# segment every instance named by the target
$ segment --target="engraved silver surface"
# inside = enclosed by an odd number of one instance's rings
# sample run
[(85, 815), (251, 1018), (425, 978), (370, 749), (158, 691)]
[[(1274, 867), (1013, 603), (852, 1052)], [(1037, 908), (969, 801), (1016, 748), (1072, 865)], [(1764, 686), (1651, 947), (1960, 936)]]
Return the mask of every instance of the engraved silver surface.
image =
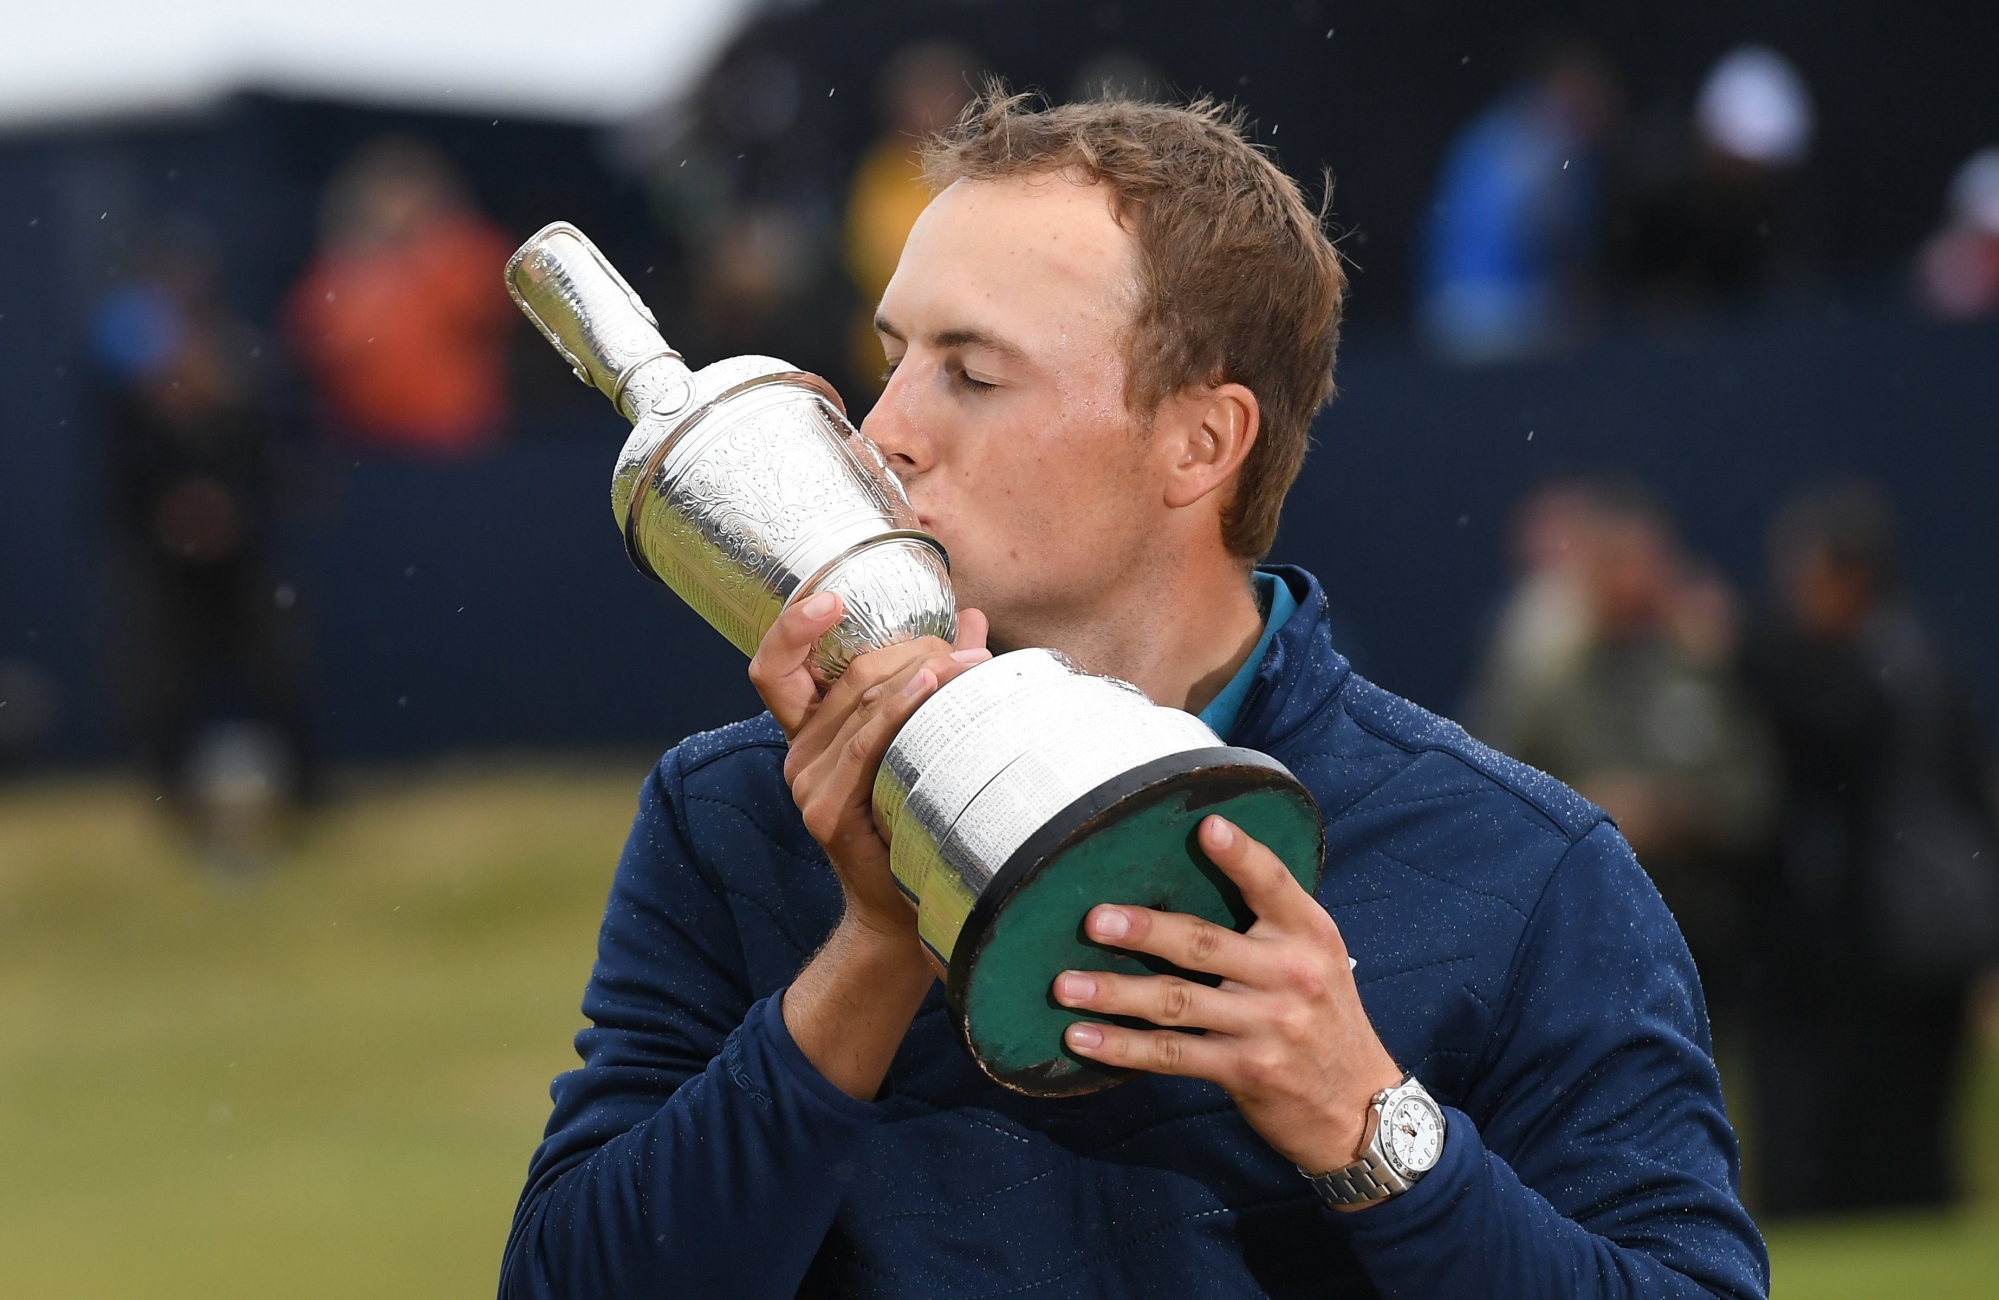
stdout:
[(735, 357), (691, 373), (662, 338), (642, 301), (590, 241), (571, 225), (558, 221), (535, 235), (509, 261), (505, 279), (515, 301), (583, 380), (604, 392), (635, 425), (613, 471), (613, 509), (635, 566), (666, 584), (744, 653), (751, 655), (786, 604), (827, 589), (840, 593), (847, 615), (817, 646), (812, 667), (830, 682), (861, 652), (921, 636), (956, 638), (956, 608), (942, 546), (920, 530), (900, 484), (875, 449), (849, 423), (837, 394), (823, 380), (769, 357)]
[(920, 707), (891, 744), (874, 784), (875, 815), (891, 846), (891, 867), (899, 888), (918, 906), (921, 937), (946, 962), (973, 902), (1026, 840), (1069, 804), (1118, 774), (1163, 757), (1224, 744), (1197, 716), (1156, 705), (1129, 683), (1086, 674), (1053, 651), (1035, 649), (1001, 655), (958, 676)]

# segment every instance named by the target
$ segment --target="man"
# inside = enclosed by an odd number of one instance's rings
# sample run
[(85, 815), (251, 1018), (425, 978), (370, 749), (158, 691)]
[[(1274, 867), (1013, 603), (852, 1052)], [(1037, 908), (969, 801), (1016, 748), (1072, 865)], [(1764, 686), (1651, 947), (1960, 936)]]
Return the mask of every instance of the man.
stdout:
[[(1611, 824), (1577, 797), (1353, 675), (1328, 641), (1319, 585), (1296, 568), (1256, 572), (1329, 384), (1343, 282), (1337, 257), (1291, 183), (1218, 110), (1102, 102), (1038, 111), (987, 95), (928, 154), (938, 196), (913, 230), (877, 318), (892, 373), (866, 427), (951, 555), (964, 613), (960, 646), (915, 642), (864, 656), (823, 696), (803, 668), (809, 645), (840, 616), (837, 599), (806, 601), (777, 622), (750, 669), (772, 715), (683, 742), (649, 780), (606, 915), (576, 1072), (565, 1075), (508, 1244), (503, 1295), (1762, 1295), (1768, 1266), (1734, 1190), (1736, 1167), (1691, 964), (1668, 915)], [(1245, 935), (1105, 900), (1085, 920), (1094, 939), (1224, 977), (1216, 984), (1064, 973), (1049, 992), (1062, 1005), (1206, 1033), (1079, 1019), (1066, 1040), (1077, 1055), (1148, 1071), (1125, 1086), (1070, 1100), (1027, 1099), (986, 1081), (956, 1041), (867, 808), (874, 770), (893, 732), (937, 686), (984, 658), (988, 621), (994, 646), (1049, 645), (1204, 717), (1231, 743), (1270, 751), (1312, 789), (1327, 820), (1328, 868), (1317, 900), (1283, 881), (1272, 855), (1217, 818), (1202, 823), (1202, 848), (1242, 886), (1259, 919)], [(1445, 1108), (1425, 1147), (1412, 1124), (1376, 1125), (1375, 1099), (1421, 1101), (1424, 1090)]]

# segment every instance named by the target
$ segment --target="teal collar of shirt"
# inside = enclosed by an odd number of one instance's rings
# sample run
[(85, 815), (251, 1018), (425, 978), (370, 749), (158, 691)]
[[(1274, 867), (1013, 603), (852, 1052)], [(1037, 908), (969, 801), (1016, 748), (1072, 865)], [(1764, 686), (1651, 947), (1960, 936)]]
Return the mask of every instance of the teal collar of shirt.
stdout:
[(1235, 724), (1254, 684), (1256, 676), (1278, 632), (1297, 609), (1297, 600), (1286, 583), (1276, 575), (1259, 571), (1253, 575), (1258, 601), (1265, 611), (1265, 623), (1258, 643), (1235, 675), (1223, 689), (1197, 716), (1224, 741)]

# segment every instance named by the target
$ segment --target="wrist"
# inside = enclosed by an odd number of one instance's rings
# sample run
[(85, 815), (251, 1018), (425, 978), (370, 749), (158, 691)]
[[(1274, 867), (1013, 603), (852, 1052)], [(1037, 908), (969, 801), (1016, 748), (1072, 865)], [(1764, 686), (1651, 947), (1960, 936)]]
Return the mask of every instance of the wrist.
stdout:
[(1312, 1172), (1328, 1172), (1346, 1167), (1361, 1158), (1373, 1134), (1376, 1118), (1373, 1101), (1383, 1090), (1397, 1086), (1404, 1077), (1400, 1068), (1384, 1052), (1373, 1068), (1355, 1075), (1350, 1085), (1328, 1101), (1322, 1113), (1322, 1120), (1300, 1145), (1302, 1158), (1294, 1160), (1299, 1167)]

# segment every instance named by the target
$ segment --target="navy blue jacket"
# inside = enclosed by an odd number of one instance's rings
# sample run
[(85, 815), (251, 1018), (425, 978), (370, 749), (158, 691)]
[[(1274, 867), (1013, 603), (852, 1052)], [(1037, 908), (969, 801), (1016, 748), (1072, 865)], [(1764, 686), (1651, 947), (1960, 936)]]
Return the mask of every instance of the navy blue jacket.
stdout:
[(1352, 1215), (1333, 1215), (1212, 1084), (1152, 1076), (1074, 1100), (1031, 1100), (985, 1081), (954, 1036), (934, 987), (873, 1103), (850, 1099), (819, 1075), (786, 1033), (781, 992), (837, 922), (842, 898), (830, 866), (803, 827), (781, 774), (786, 742), (768, 715), (686, 740), (651, 775), (612, 890), (577, 1046), (584, 1067), (554, 1081), (554, 1109), (507, 1243), (500, 1293), (506, 1298), (844, 1295), (946, 1298), (1141, 1295), (1499, 1297), (1765, 1295), (1769, 1270), (1761, 1239), (1738, 1199), (1736, 1142), (1723, 1111), (1696, 974), (1674, 922), (1612, 823), (1562, 784), (1480, 746), (1457, 727), (1357, 677), (1331, 645), (1319, 586), (1302, 570), (1282, 569), (1301, 606), (1275, 640), (1228, 741), (1279, 757), (1314, 793), (1327, 820), (1327, 868), (1319, 895), (1357, 958), (1360, 995), (1385, 1046), (1447, 1107), (1448, 1137), (1440, 1165), (1403, 1197)]

